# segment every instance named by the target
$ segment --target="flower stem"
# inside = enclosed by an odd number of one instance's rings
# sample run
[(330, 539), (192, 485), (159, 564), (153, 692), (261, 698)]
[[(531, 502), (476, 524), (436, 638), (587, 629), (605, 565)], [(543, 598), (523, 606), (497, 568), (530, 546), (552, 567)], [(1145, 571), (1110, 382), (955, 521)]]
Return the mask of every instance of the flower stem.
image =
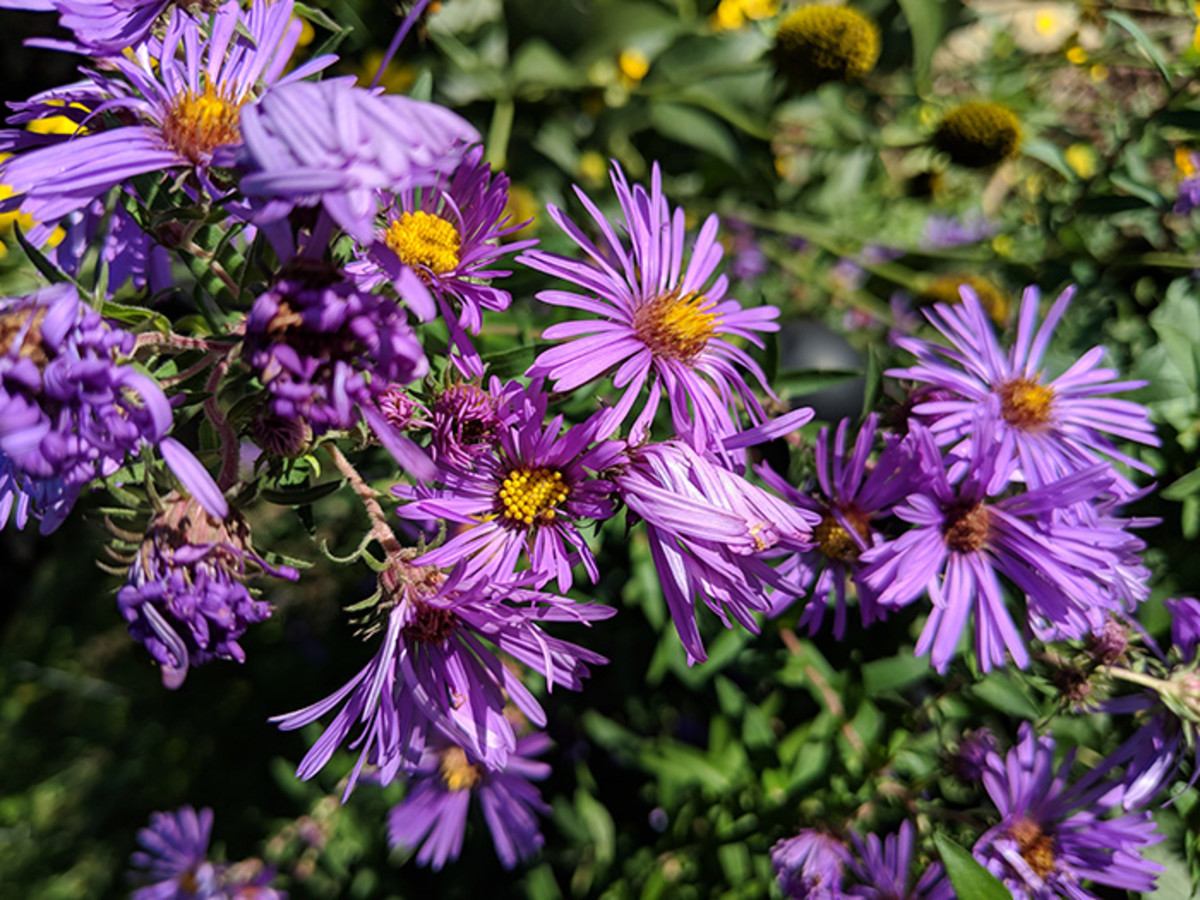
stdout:
[(323, 445), (339, 471), (349, 482), (362, 503), (371, 521), (371, 532), (387, 555), (391, 557), (400, 553), (402, 547), (388, 523), (387, 517), (378, 501), (378, 492), (369, 485), (365, 481), (336, 444), (331, 442)]

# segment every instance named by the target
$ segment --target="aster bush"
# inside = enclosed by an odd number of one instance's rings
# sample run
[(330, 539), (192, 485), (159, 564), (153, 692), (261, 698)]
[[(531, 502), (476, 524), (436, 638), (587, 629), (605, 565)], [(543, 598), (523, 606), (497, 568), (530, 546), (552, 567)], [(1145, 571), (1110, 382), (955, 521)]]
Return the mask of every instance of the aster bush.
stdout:
[(1200, 298), (1196, 212), (1200, 174), (1200, 31), (1191, 4), (782, 3), (775, 0), (335, 3), (0, 0), (9, 57), (56, 80), (12, 83), (0, 136), (0, 572), (8, 581), (0, 647), (1, 877), (15, 897), (767, 897), (900, 899), (1190, 897), (1200, 881), (1200, 563)]

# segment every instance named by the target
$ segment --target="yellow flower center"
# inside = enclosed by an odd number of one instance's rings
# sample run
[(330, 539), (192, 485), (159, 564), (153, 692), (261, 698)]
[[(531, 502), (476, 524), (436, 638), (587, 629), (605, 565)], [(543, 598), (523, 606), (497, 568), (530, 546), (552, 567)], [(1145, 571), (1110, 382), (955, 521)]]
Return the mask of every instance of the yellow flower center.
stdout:
[(1020, 123), (1015, 114), (1003, 105), (987, 102), (970, 102), (957, 107), (944, 116), (933, 138), (935, 147), (949, 156), (952, 162), (970, 168), (988, 168), (1016, 155), (1021, 142), (1022, 133)]
[(1053, 389), (1032, 379), (1018, 378), (1001, 386), (998, 391), (1001, 401), (1001, 413), (1006, 422), (1015, 427), (1027, 431), (1042, 429), (1050, 421), (1055, 395)]
[[(813, 532), (814, 537), (818, 543), (818, 549), (826, 558), (844, 563), (856, 561), (861, 551), (858, 544), (841, 523), (831, 513), (827, 513)], [(854, 530), (866, 541), (869, 531), (866, 516), (856, 510), (843, 510)]]
[(719, 315), (711, 311), (715, 305), (704, 295), (693, 292), (681, 297), (676, 291), (659, 296), (635, 310), (633, 324), (638, 337), (658, 356), (690, 363), (705, 349), (719, 322)]
[(987, 540), (990, 528), (990, 514), (986, 506), (982, 503), (972, 506), (964, 506), (948, 511), (943, 527), (944, 535), (947, 545), (953, 550), (964, 553), (977, 551), (983, 547)]
[(385, 243), (405, 264), (418, 269), (426, 269), (438, 275), (453, 271), (459, 265), (460, 236), (455, 226), (450, 222), (436, 215), (420, 211), (403, 213), (400, 218), (392, 222), (385, 235)]
[(164, 137), (171, 148), (195, 163), (206, 161), (216, 147), (236, 143), (241, 140), (239, 123), (240, 109), (244, 101), (227, 95), (218, 87), (208, 84), (200, 95), (189, 90), (180, 95), (169, 111), (162, 126)]
[(447, 789), (451, 791), (458, 791), (470, 789), (478, 783), (482, 776), (482, 769), (480, 765), (469, 762), (465, 751), (457, 746), (452, 746), (441, 752), (439, 763), (439, 773)]
[(1020, 854), (1039, 878), (1044, 879), (1055, 867), (1054, 841), (1052, 836), (1045, 834), (1037, 823), (1024, 816), (1008, 829), (1009, 834), (1017, 843)]
[(568, 498), (570, 490), (560, 471), (542, 467), (534, 469), (513, 470), (505, 479), (498, 493), (498, 498), (503, 509), (503, 515), (513, 522), (533, 525), (535, 521), (541, 524), (548, 524), (556, 518), (556, 508)]
[(855, 9), (814, 4), (798, 8), (783, 20), (777, 33), (775, 55), (779, 68), (797, 85), (816, 84), (828, 81), (851, 81), (862, 77), (873, 69), (880, 54), (881, 46), (879, 30), (871, 20)]

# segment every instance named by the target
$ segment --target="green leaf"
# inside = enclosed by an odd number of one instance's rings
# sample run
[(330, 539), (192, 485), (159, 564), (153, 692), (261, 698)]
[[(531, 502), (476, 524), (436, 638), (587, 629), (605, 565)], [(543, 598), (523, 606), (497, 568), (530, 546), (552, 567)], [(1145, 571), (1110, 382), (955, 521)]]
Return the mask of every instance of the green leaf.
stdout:
[(862, 667), (863, 688), (868, 696), (875, 696), (882, 693), (899, 690), (920, 681), (932, 671), (928, 659), (915, 657), (910, 655), (903, 655), (869, 662)]
[(1156, 208), (1162, 208), (1166, 206), (1163, 196), (1151, 186), (1142, 184), (1130, 178), (1119, 173), (1115, 173), (1110, 177), (1113, 185), (1133, 196), (1143, 200), (1149, 205)]
[(1103, 16), (1125, 30), (1132, 36), (1158, 70), (1169, 87), (1172, 79), (1166, 60), (1159, 48), (1133, 19), (1121, 12), (1115, 11), (1106, 11)]
[(1197, 468), (1174, 482), (1162, 490), (1161, 495), (1164, 499), (1180, 502), (1200, 491), (1200, 468)]
[(773, 386), (776, 391), (787, 391), (789, 395), (801, 397), (840, 383), (862, 377), (863, 372), (859, 370), (809, 370), (786, 370), (779, 372)]
[(262, 489), (260, 496), (267, 501), (278, 505), (291, 506), (304, 506), (309, 505), (337, 491), (342, 485), (342, 480), (336, 480), (315, 485), (296, 488), (278, 489)]
[(710, 153), (732, 167), (739, 164), (740, 153), (737, 143), (726, 126), (711, 114), (695, 108), (673, 103), (662, 102), (651, 105), (649, 112), (650, 125), (667, 139)]
[(28, 241), (19, 225), (14, 225), (13, 231), (21, 248), (38, 271), (52, 283), (64, 283), (71, 280), (48, 260), (41, 252)]
[(1007, 888), (986, 869), (963, 847), (941, 834), (934, 834), (934, 840), (951, 883), (959, 897), (975, 900), (1011, 900), (1011, 895)]
[(931, 65), (932, 57), (944, 31), (948, 4), (941, 0), (897, 0), (911, 31), (913, 50), (914, 74), (918, 94), (927, 95), (931, 87)]
[(552, 346), (550, 342), (537, 342), (528, 345), (497, 353), (484, 356), (483, 361), (487, 365), (489, 373), (503, 379), (507, 379), (522, 376), (532, 363), (538, 354)]

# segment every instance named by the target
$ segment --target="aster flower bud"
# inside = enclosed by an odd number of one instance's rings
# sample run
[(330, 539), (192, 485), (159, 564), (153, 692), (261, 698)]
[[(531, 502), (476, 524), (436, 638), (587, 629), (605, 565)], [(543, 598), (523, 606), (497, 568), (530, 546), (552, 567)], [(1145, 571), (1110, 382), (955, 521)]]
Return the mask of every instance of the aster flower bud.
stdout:
[(289, 458), (296, 458), (303, 455), (311, 447), (314, 435), (310, 424), (303, 417), (282, 417), (263, 411), (250, 422), (250, 434), (253, 441), (268, 455)]
[(165, 499), (163, 509), (153, 517), (129, 571), (128, 582), (117, 594), (118, 605), (129, 626), (130, 635), (144, 644), (162, 670), (163, 684), (172, 689), (181, 685), (189, 667), (220, 658), (244, 662), (245, 654), (238, 642), (249, 625), (267, 619), (273, 610), (267, 602), (253, 598), (243, 581), (256, 570), (264, 570), (275, 576), (295, 580), (299, 575), (289, 566), (270, 567), (251, 547), (249, 527), (235, 510), (224, 521), (210, 517), (196, 501), (174, 493)]
[(969, 168), (988, 168), (1016, 155), (1022, 135), (1019, 121), (1013, 112), (1003, 105), (987, 102), (972, 102), (956, 107), (944, 116), (933, 138), (934, 147), (948, 155), (955, 164)]
[(874, 68), (881, 50), (879, 30), (873, 22), (855, 9), (811, 4), (795, 10), (782, 21), (777, 34), (774, 54), (777, 67), (793, 88), (802, 90), (829, 81), (851, 81), (861, 78)]
[(949, 759), (949, 766), (956, 776), (967, 782), (977, 782), (982, 775), (988, 755), (998, 749), (995, 736), (990, 729), (984, 727), (968, 731), (963, 737), (957, 749)]
[(1124, 654), (1128, 646), (1129, 638), (1129, 632), (1127, 627), (1117, 619), (1109, 617), (1101, 628), (1089, 635), (1085, 640), (1085, 649), (1089, 656), (1098, 664), (1111, 665), (1117, 662)]
[(771, 848), (771, 863), (776, 872), (777, 880), (784, 895), (795, 900), (836, 900), (841, 897), (845, 866), (852, 860), (846, 845), (831, 836), (813, 829), (802, 829), (796, 836), (778, 842)]

